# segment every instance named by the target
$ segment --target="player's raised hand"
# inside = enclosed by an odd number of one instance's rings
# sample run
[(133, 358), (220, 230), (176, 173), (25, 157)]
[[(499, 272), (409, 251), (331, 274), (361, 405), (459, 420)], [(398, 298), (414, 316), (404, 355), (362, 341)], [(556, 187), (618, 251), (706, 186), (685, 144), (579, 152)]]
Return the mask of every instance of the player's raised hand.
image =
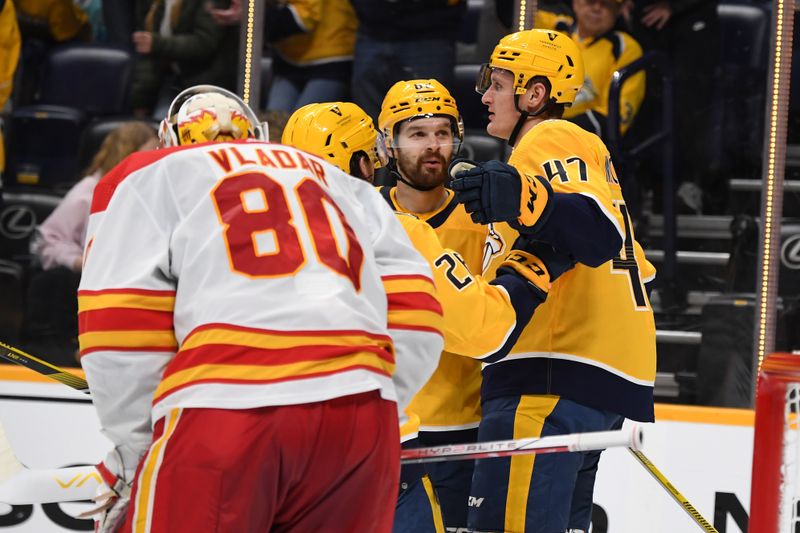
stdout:
[(458, 201), (462, 203), (474, 222), (483, 224), (506, 221), (526, 226), (529, 230), (547, 218), (551, 208), (552, 188), (547, 180), (539, 176), (521, 176), (514, 166), (495, 160), (481, 163), (459, 160), (450, 165), (451, 187), (456, 193)]

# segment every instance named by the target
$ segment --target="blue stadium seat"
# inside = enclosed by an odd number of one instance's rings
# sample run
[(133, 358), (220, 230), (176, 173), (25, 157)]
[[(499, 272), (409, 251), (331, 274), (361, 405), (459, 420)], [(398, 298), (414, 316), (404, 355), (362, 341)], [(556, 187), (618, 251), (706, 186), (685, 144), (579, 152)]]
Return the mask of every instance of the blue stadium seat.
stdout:
[(42, 85), (38, 104), (44, 104), (77, 108), (91, 116), (106, 115), (120, 115), (128, 112), (128, 97), (132, 64), (132, 57), (128, 51), (94, 44), (70, 44), (53, 49), (46, 58)]
[(467, 2), (467, 8), (462, 19), (457, 40), (463, 43), (476, 43), (481, 14), (483, 7), (483, 1), (472, 0)]
[(79, 178), (78, 152), (81, 135), (87, 120), (85, 114), (81, 110), (65, 107), (42, 105), (33, 105), (15, 109), (11, 116), (8, 138), (8, 170), (4, 185), (9, 189), (30, 187), (50, 189), (67, 187)]
[(484, 129), (488, 121), (488, 112), (486, 107), (481, 102), (481, 95), (475, 91), (476, 79), (482, 66), (478, 64), (460, 64), (455, 66), (455, 85), (452, 89), (452, 94), (455, 99), (464, 122), (466, 128)]
[(718, 14), (720, 22), (722, 35), (722, 63), (754, 68), (762, 68), (765, 64), (766, 54), (769, 47), (770, 19), (768, 8), (756, 2), (738, 3), (725, 3), (718, 4)]
[(483, 131), (477, 130), (466, 130), (465, 139), (458, 157), (480, 162), (491, 160), (505, 160), (505, 143), (498, 139), (490, 136)]
[(712, 159), (718, 158), (728, 170), (736, 173), (735, 177), (753, 177), (761, 163), (764, 113), (771, 17), (769, 5), (755, 2), (740, 3), (728, 0), (718, 5), (718, 11), (722, 43), (722, 54), (719, 77), (715, 91), (717, 95), (714, 123), (718, 125), (720, 133), (717, 137), (721, 144)]

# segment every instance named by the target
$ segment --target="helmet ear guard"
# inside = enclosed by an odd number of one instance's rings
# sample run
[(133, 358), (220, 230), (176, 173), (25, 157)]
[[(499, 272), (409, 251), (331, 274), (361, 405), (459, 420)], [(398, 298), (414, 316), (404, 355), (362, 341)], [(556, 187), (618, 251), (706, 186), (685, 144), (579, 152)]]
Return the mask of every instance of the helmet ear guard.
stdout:
[(219, 141), (250, 138), (264, 141), (268, 140), (268, 125), (259, 121), (252, 109), (233, 93), (223, 88), (211, 85), (198, 85), (186, 89), (176, 96), (170, 105), (167, 115), (162, 121), (159, 127), (159, 138), (163, 147), (194, 144), (202, 142)]

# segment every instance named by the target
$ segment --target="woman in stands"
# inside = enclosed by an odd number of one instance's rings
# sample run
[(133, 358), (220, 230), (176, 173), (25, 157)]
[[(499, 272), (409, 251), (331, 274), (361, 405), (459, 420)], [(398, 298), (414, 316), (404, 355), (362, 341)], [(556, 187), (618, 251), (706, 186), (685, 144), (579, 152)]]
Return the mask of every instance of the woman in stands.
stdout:
[(85, 233), (93, 191), (100, 178), (112, 168), (130, 154), (136, 151), (155, 148), (157, 144), (157, 136), (155, 130), (149, 125), (143, 122), (132, 122), (121, 125), (111, 132), (104, 140), (88, 168), (83, 179), (73, 186), (59, 205), (38, 229), (38, 234), (33, 250), (40, 260), (43, 268), (47, 270), (63, 267), (75, 272), (80, 272)]
[(26, 348), (34, 353), (46, 354), (51, 361), (74, 366), (73, 356), (77, 347), (77, 301), (76, 294), (82, 266), (82, 254), (91, 201), (94, 189), (101, 177), (131, 153), (136, 151), (154, 149), (158, 141), (156, 132), (149, 124), (137, 121), (123, 124), (111, 132), (104, 140), (86, 171), (84, 178), (74, 185), (51, 215), (39, 226), (32, 250), (39, 260), (44, 270), (34, 275), (29, 285), (26, 306), (26, 316), (23, 338)]

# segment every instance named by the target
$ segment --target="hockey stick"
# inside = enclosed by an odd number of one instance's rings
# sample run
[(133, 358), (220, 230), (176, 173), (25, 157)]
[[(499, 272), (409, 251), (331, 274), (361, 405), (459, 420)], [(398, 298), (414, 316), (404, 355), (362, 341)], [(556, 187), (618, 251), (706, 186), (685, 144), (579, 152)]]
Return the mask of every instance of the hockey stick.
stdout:
[(88, 500), (94, 497), (101, 479), (94, 466), (83, 466), (54, 469), (27, 469), (16, 457), (5, 434), (4, 428), (0, 424), (0, 502), (13, 505), (49, 503)]
[(25, 352), (4, 343), (0, 342), (0, 358), (20, 365), (51, 378), (83, 393), (90, 394), (89, 387), (86, 380)]
[(549, 453), (585, 451), (624, 446), (637, 450), (641, 448), (643, 439), (641, 427), (634, 425), (629, 428), (615, 431), (595, 432), (500, 441), (483, 442), (401, 450), (401, 463), (406, 464), (501, 457), (534, 453), (538, 454)]
[(688, 500), (685, 496), (676, 489), (669, 481), (642, 452), (632, 447), (628, 450), (637, 460), (686, 512), (699, 527), (708, 533), (719, 533), (697, 510)]

